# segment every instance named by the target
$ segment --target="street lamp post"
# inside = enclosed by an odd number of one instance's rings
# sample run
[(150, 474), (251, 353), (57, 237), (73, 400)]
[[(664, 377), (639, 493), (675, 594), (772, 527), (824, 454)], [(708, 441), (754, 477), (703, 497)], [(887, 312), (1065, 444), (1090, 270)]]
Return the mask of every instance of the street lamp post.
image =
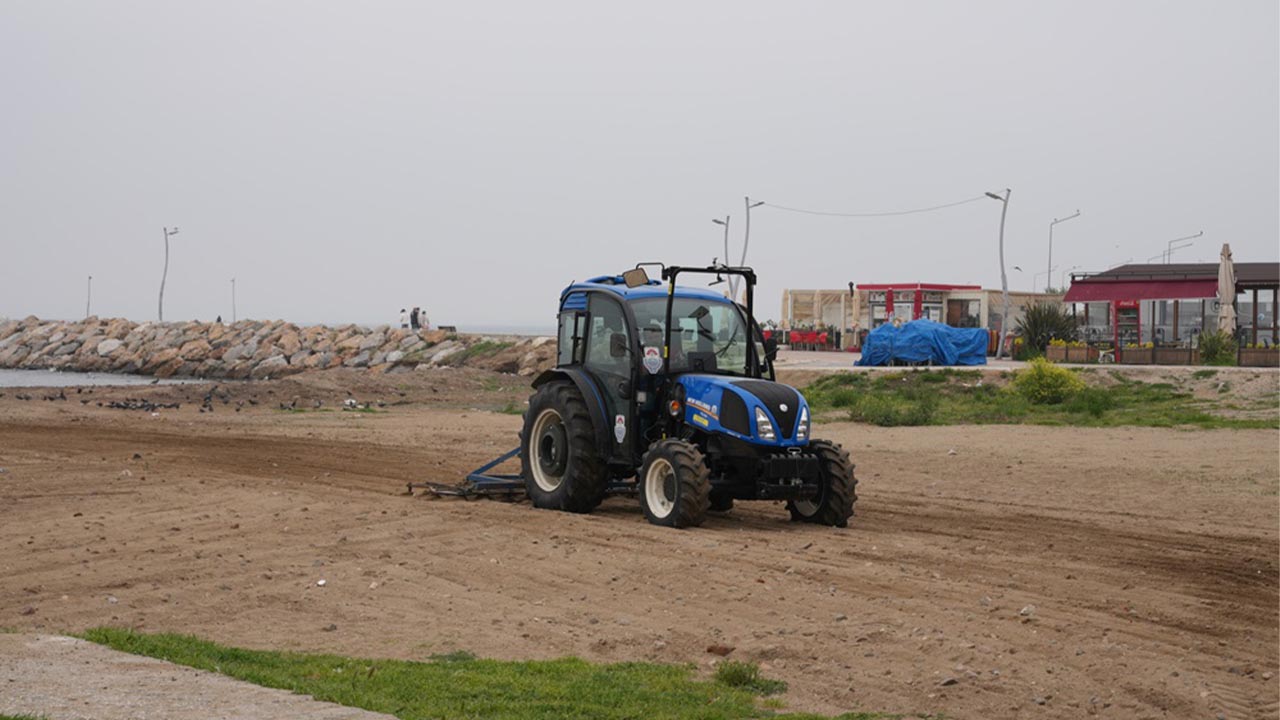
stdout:
[(1009, 199), (1011, 195), (1011, 189), (1006, 188), (1003, 196), (989, 191), (984, 194), (989, 197), (998, 201), (1002, 202), (1002, 209), (999, 233), (999, 255), (1001, 275), (1003, 309), (1002, 313), (1000, 334), (995, 359), (999, 359), (1003, 356), (1004, 345), (1008, 335), (1008, 321), (1010, 310), (1010, 302), (1008, 292), (1008, 287), (1004, 256), (1004, 231)]
[(1046, 293), (1051, 282), (1051, 272), (1057, 268), (1051, 268), (1045, 272), (1033, 274), (1033, 292), (1035, 292), (1038, 284), (1038, 277), (1042, 276), (1046, 276)]
[[(746, 258), (749, 245), (750, 219), (752, 209), (765, 203), (762, 201), (752, 202), (748, 196), (744, 196), (744, 202), (746, 217), (744, 231), (744, 244), (740, 263), (739, 266), (745, 266)], [(734, 299), (736, 302), (737, 296), (737, 285), (735, 284), (734, 289)]]
[[(712, 219), (713, 223), (724, 227), (724, 250), (723, 261), (726, 266), (731, 264), (729, 256), (729, 228), (731, 216), (726, 215), (724, 220), (716, 219)], [(728, 279), (729, 289), (729, 294), (732, 296), (734, 292), (734, 280), (732, 276)]]
[(1203, 230), (1195, 234), (1183, 237), (1172, 240), (1167, 243), (1167, 248), (1163, 255), (1165, 264), (1169, 264), (1171, 261), (1172, 252), (1188, 247), (1194, 244), (1193, 242), (1187, 242), (1182, 245), (1175, 246), (1175, 244), (1185, 241), (1191, 241), (1202, 236)]
[(1053, 219), (1049, 225), (1048, 258), (1046, 276), (1046, 284), (1051, 283), (1052, 261), (1053, 233), (1053, 229), (1056, 224), (1064, 222), (1079, 217), (1080, 211), (1077, 209), (1074, 214), (1059, 219), (1057, 218)]
[(236, 310), (236, 280), (234, 277), (230, 280), (231, 284), (232, 317), (232, 322), (235, 323), (237, 319)]
[(92, 282), (92, 275), (88, 275), (87, 284), (86, 306), (85, 317), (87, 318), (91, 316), (91, 304)]
[(165, 255), (164, 268), (160, 287), (158, 307), (158, 320), (163, 323), (163, 298), (166, 280), (167, 280), (167, 269), (169, 262), (169, 238), (173, 235), (177, 235), (180, 230), (176, 227), (171, 230), (166, 227), (163, 229), (164, 235)]

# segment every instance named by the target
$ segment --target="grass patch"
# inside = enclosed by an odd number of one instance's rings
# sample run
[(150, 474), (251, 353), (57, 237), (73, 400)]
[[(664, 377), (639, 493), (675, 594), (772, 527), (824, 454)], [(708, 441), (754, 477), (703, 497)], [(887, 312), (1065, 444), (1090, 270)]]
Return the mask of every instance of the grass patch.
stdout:
[(714, 676), (715, 681), (729, 687), (739, 688), (763, 695), (774, 695), (785, 691), (787, 687), (785, 682), (765, 678), (761, 675), (758, 664), (731, 660), (723, 662), (717, 666)]
[(1191, 376), (1194, 379), (1205, 379), (1215, 377), (1219, 372), (1215, 369), (1201, 369), (1193, 372)]
[(501, 408), (499, 412), (510, 415), (523, 415), (525, 408), (523, 405), (515, 403), (514, 401), (509, 401), (506, 405)]
[(14, 715), (0, 714), (0, 720), (46, 720), (43, 718), (38, 716), (26, 715)]
[(471, 345), (460, 351), (449, 355), (442, 360), (442, 364), (455, 367), (464, 365), (471, 360), (492, 356), (505, 349), (511, 347), (514, 343), (506, 342), (482, 341)]
[[(754, 664), (728, 662), (721, 665), (715, 681), (695, 680), (693, 667), (644, 663), (595, 664), (572, 658), (544, 661), (511, 662), (479, 659), (463, 651), (434, 657), (432, 662), (360, 659), (329, 655), (239, 649), (176, 634), (142, 634), (127, 629), (99, 628), (87, 631), (82, 637), (118, 650), (217, 672), (256, 684), (311, 695), (316, 699), (393, 715), (404, 720), (459, 718), (484, 718), (496, 720), (567, 720), (643, 718), (726, 720), (767, 717), (791, 720), (816, 720), (819, 715), (779, 715), (757, 704), (761, 694), (786, 688), (779, 682), (763, 678)], [(892, 716), (849, 714), (846, 720)]]
[[(1226, 417), (1212, 411), (1228, 409), (1223, 402), (1198, 400), (1189, 392), (1167, 382), (1149, 383), (1132, 379), (1116, 369), (1104, 376), (1052, 367), (1024, 370), (1011, 376), (948, 368), (866, 373), (837, 373), (821, 377), (803, 390), (814, 411), (833, 413), (854, 421), (886, 426), (981, 424), (1030, 424), (1105, 427), (1119, 426), (1280, 429), (1280, 415), (1267, 418)], [(1003, 388), (998, 381), (1008, 381)]]

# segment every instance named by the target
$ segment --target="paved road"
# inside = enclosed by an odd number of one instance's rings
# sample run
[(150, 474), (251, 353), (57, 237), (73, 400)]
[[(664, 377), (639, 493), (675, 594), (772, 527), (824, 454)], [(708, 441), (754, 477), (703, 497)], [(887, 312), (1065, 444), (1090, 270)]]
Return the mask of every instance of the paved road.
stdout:
[(113, 650), (89, 642), (62, 636), (21, 634), (0, 634), (0, 714), (25, 714), (53, 720), (293, 720), (300, 718), (324, 720), (395, 720), (392, 716), (323, 702), (282, 690), (265, 688), (225, 676)]

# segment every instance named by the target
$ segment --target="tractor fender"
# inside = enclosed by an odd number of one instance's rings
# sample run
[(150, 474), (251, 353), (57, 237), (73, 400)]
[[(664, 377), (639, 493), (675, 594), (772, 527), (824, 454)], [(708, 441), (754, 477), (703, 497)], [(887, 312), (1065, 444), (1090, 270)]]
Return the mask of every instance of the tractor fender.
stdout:
[(580, 368), (552, 368), (544, 371), (537, 376), (531, 384), (535, 390), (548, 382), (566, 378), (572, 381), (586, 401), (591, 418), (598, 448), (607, 458), (611, 453), (613, 446), (610, 430), (612, 426), (607, 415), (603, 396), (595, 381)]

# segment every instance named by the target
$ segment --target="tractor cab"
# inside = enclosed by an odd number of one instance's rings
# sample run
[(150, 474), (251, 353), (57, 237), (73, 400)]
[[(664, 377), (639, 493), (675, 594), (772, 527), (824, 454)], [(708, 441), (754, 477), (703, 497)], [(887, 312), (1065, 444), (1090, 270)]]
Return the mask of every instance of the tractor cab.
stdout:
[[(534, 505), (581, 512), (592, 510), (610, 490), (638, 490), (647, 518), (657, 524), (684, 526), (701, 524), (707, 510), (727, 511), (736, 499), (786, 499), (794, 519), (843, 526), (852, 513), (854, 480), (847, 454), (835, 444), (810, 440), (810, 413), (802, 393), (774, 380), (775, 343), (764, 341), (752, 314), (755, 274), (750, 268), (719, 266), (699, 268), (660, 266), (662, 281), (650, 279), (643, 265), (621, 274), (596, 277), (567, 287), (559, 299), (557, 366), (537, 377), (521, 437), (522, 476)], [(739, 276), (745, 280), (746, 306), (708, 288), (676, 285), (680, 275)]]

